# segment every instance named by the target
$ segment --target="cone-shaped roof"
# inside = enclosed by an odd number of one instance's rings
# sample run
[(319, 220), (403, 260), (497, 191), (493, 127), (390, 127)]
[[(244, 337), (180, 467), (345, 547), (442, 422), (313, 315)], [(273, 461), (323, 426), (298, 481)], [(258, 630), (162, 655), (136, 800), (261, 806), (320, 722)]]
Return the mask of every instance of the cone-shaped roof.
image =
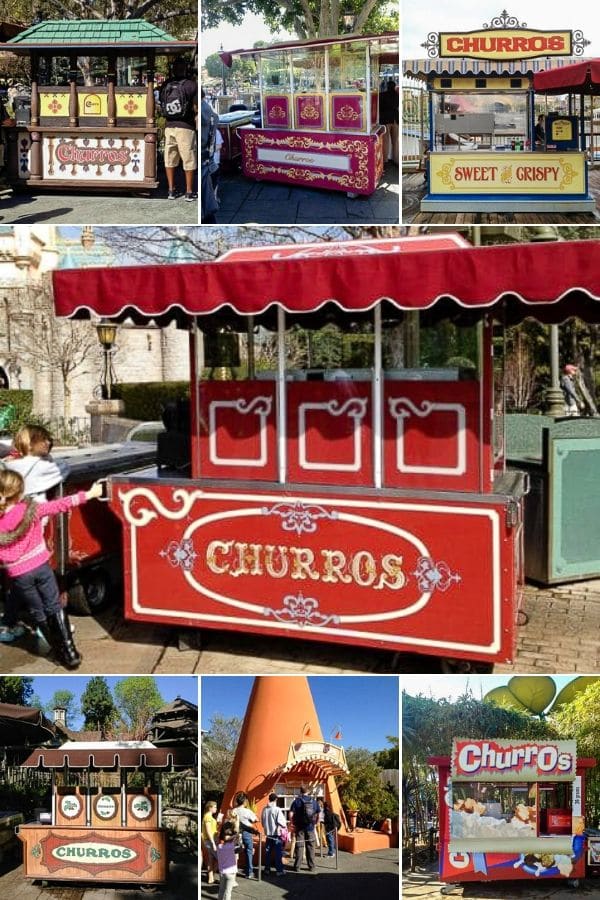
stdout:
[[(319, 753), (314, 754), (306, 766), (293, 766), (294, 780), (305, 779), (307, 783), (318, 780), (325, 784), (325, 795), (335, 812), (340, 809), (330, 761), (307, 678), (303, 676), (258, 676), (254, 682), (223, 801), (223, 810), (235, 805), (234, 798), (237, 792), (242, 791), (257, 804), (259, 813), (275, 783), (284, 780), (289, 769), (290, 745), (309, 743), (314, 747), (318, 741), (322, 746), (322, 766), (319, 762)], [(346, 768), (342, 748), (333, 748), (341, 752), (341, 769)]]

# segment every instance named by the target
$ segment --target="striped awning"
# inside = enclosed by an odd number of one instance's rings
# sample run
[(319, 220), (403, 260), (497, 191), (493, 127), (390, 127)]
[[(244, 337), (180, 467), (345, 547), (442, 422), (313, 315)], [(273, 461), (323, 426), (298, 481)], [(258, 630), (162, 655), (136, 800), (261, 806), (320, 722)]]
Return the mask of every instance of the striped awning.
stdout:
[(408, 77), (426, 78), (430, 75), (476, 75), (499, 76), (505, 75), (516, 76), (529, 76), (541, 71), (555, 68), (559, 68), (584, 61), (579, 57), (551, 58), (545, 57), (523, 60), (516, 60), (504, 62), (493, 60), (475, 60), (467, 58), (460, 57), (456, 58), (437, 58), (404, 60), (403, 65), (403, 74)]

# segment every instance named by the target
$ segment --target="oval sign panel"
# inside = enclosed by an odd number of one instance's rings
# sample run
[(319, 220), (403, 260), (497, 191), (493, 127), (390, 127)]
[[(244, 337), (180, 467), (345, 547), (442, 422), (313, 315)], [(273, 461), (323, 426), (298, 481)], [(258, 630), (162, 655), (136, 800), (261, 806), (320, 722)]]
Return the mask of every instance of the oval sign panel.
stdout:
[(180, 565), (184, 576), (195, 590), (224, 605), (249, 611), (284, 622), (317, 626), (388, 620), (411, 616), (426, 606), (434, 589), (445, 589), (461, 579), (443, 561), (435, 560), (429, 549), (416, 534), (398, 525), (398, 516), (386, 518), (385, 507), (378, 507), (375, 519), (368, 507), (335, 508), (313, 503), (291, 501), (258, 507), (224, 508), (196, 519), (188, 526), (179, 543), (173, 542), (163, 554), (174, 565)]
[(117, 811), (117, 805), (114, 797), (107, 795), (100, 795), (95, 802), (95, 811), (99, 818), (108, 820), (114, 817)]
[(139, 820), (146, 820), (152, 813), (152, 801), (145, 795), (135, 795), (131, 801), (130, 808), (132, 815)]
[(130, 862), (136, 859), (137, 853), (133, 848), (102, 842), (74, 842), (61, 845), (52, 849), (52, 856), (62, 862), (75, 861), (83, 862), (89, 865), (95, 865), (118, 864), (124, 861)]

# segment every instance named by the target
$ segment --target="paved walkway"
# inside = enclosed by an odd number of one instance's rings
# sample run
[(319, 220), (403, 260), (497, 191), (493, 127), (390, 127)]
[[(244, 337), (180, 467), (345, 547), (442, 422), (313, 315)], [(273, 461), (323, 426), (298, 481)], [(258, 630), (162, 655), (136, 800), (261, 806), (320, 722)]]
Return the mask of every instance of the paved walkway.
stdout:
[(540, 880), (482, 883), (470, 883), (459, 885), (443, 885), (438, 881), (437, 867), (418, 868), (414, 873), (404, 873), (402, 880), (402, 900), (416, 900), (421, 897), (430, 900), (439, 900), (447, 896), (469, 898), (469, 900), (550, 900), (573, 900), (579, 896), (600, 896), (600, 884), (591, 880), (581, 882), (577, 891), (563, 880), (538, 879)]
[[(0, 190), (0, 224), (26, 224), (44, 222), (60, 224), (137, 224), (144, 225), (167, 224), (197, 225), (199, 216), (199, 201), (185, 202), (182, 197), (172, 201), (167, 200), (167, 189), (162, 158), (159, 162), (159, 188), (146, 194), (127, 191), (123, 192), (102, 190), (84, 192), (75, 190), (68, 192), (64, 189), (53, 191), (46, 189), (25, 189), (21, 191)], [(183, 189), (183, 173), (178, 170), (176, 185)]]
[[(317, 856), (317, 873), (313, 874), (303, 870), (297, 873), (286, 867), (286, 876), (249, 880), (240, 875), (237, 879), (239, 885), (234, 889), (233, 900), (275, 900), (279, 898), (298, 900), (399, 900), (399, 850), (391, 849), (358, 854), (340, 853), (338, 857), (338, 869), (335, 868), (335, 860)], [(208, 885), (203, 882), (201, 886), (201, 897), (205, 900), (216, 900), (218, 893), (218, 885)]]
[[(398, 654), (374, 649), (322, 643), (299, 639), (271, 637), (222, 631), (187, 629), (124, 621), (120, 602), (96, 617), (71, 616), (76, 628), (75, 640), (84, 658), (80, 673), (115, 674), (279, 674), (431, 673), (440, 671), (439, 659), (422, 655)], [(517, 628), (517, 652), (515, 663), (495, 666), (495, 673), (587, 673), (600, 671), (600, 579), (548, 589), (526, 587), (524, 607), (529, 622)], [(0, 644), (0, 672), (19, 674), (56, 674), (64, 671), (49, 659), (35, 654), (35, 646), (30, 642), (20, 641), (14, 644)]]
[[(138, 886), (124, 884), (120, 885), (100, 884), (88, 885), (84, 883), (60, 882), (51, 882), (45, 888), (40, 881), (31, 881), (23, 878), (23, 867), (20, 865), (15, 868), (3, 867), (0, 871), (0, 899), (9, 900), (137, 900), (144, 896)], [(170, 862), (168, 884), (150, 895), (157, 900), (198, 900), (198, 870), (196, 858), (180, 856)]]
[(369, 197), (350, 199), (342, 192), (300, 187), (272, 182), (257, 182), (237, 173), (223, 175), (218, 185), (220, 207), (217, 217), (218, 224), (256, 223), (261, 224), (399, 224), (400, 211), (399, 204), (399, 168), (392, 163), (388, 163), (377, 191)]

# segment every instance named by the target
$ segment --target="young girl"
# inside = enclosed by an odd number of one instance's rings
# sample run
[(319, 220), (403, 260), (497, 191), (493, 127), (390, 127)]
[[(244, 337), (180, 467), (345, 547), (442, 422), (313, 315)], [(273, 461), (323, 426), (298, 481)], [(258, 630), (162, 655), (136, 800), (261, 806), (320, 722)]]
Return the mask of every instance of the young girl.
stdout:
[[(53, 444), (51, 434), (41, 425), (24, 425), (15, 436), (12, 450), (4, 459), (2, 465), (6, 468), (19, 473), (24, 479), (24, 493), (39, 502), (47, 500), (47, 491), (55, 487), (63, 481), (68, 474), (69, 469), (67, 463), (54, 461), (50, 455)], [(4, 624), (0, 629), (0, 642), (9, 643), (24, 635), (27, 629), (19, 621), (19, 612), (9, 590), (5, 592), (5, 602)]]
[(217, 851), (218, 865), (220, 877), (218, 900), (230, 900), (233, 888), (237, 885), (236, 879), (237, 869), (236, 844), (238, 833), (238, 827), (236, 819), (228, 815), (221, 827)]
[(74, 644), (67, 615), (60, 603), (59, 590), (55, 575), (49, 564), (50, 553), (43, 538), (43, 518), (63, 512), (102, 495), (102, 486), (96, 482), (87, 492), (80, 492), (51, 501), (37, 502), (30, 498), (24, 499), (24, 479), (19, 473), (9, 470), (0, 471), (0, 563), (6, 570), (14, 603), (26, 607), (29, 616), (66, 668), (73, 669), (80, 665), (81, 657)]

